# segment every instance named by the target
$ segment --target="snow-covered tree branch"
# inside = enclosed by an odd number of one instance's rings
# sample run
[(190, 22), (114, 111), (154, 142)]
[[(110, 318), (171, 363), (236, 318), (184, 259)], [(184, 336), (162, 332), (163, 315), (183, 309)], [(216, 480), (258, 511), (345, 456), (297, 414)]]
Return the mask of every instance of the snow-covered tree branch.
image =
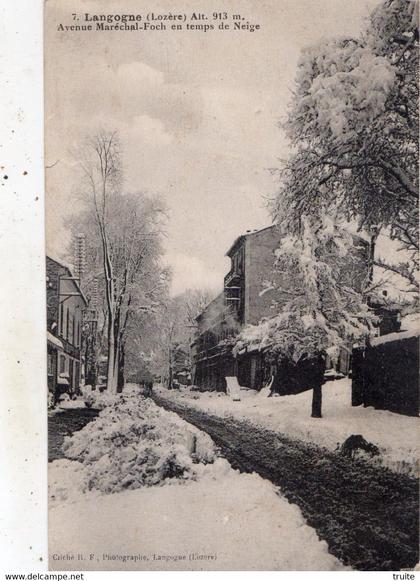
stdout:
[(402, 262), (410, 262), (410, 268), (400, 268), (400, 274), (413, 284), (413, 271), (418, 270), (418, 35), (415, 1), (410, 0), (383, 0), (372, 13), (366, 32), (359, 38), (342, 38), (325, 41), (304, 50), (298, 68), (295, 94), (289, 115), (284, 127), (294, 148), (290, 159), (285, 162), (281, 170), (281, 187), (275, 203), (274, 212), (279, 220), (286, 210), (297, 231), (302, 214), (310, 214), (321, 206), (325, 212), (338, 206), (344, 218), (358, 222), (360, 229), (368, 230), (373, 225), (389, 232), (391, 238), (397, 240), (406, 255)]
[[(73, 222), (73, 230), (84, 233), (88, 245), (89, 269), (105, 292), (101, 295), (105, 301), (105, 318), (107, 329), (107, 389), (115, 393), (122, 385), (126, 342), (130, 320), (136, 312), (152, 310), (158, 298), (161, 275), (163, 271), (161, 263), (164, 209), (160, 200), (140, 194), (128, 194), (121, 192), (123, 187), (120, 148), (116, 134), (100, 133), (87, 141), (80, 163), (84, 179), (82, 186), (84, 209)], [(89, 284), (89, 274), (85, 283)]]

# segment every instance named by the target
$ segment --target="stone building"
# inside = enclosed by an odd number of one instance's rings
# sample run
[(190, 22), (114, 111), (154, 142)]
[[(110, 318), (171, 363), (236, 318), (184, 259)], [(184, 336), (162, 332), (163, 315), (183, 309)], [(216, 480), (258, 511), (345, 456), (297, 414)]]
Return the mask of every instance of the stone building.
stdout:
[[(270, 318), (279, 312), (286, 299), (285, 294), (275, 289), (279, 286), (287, 290), (289, 281), (293, 273), (274, 273), (275, 250), (279, 247), (281, 234), (277, 226), (273, 225), (258, 231), (250, 231), (236, 239), (226, 254), (231, 260), (231, 268), (225, 277), (223, 290), (204, 310), (196, 319), (197, 327), (196, 336), (191, 346), (192, 368), (192, 383), (205, 390), (226, 390), (226, 376), (236, 376), (240, 385), (259, 390), (278, 370), (267, 354), (257, 350), (245, 353), (234, 358), (231, 352), (235, 337), (245, 325), (256, 325), (264, 318)], [(349, 280), (349, 284), (357, 285), (367, 275), (369, 246), (362, 240), (354, 237), (360, 259), (354, 264), (349, 265), (349, 272), (343, 273)], [(342, 372), (347, 373), (350, 368), (351, 347), (347, 352), (343, 352), (338, 363)], [(279, 278), (275, 282), (280, 284), (270, 285), (274, 277)], [(293, 386), (293, 392), (299, 391), (299, 386)]]
[(245, 325), (258, 323), (262, 317), (268, 317), (275, 314), (273, 303), (276, 299), (272, 290), (264, 289), (264, 283), (273, 278), (274, 252), (279, 245), (279, 233), (276, 225), (261, 230), (248, 232), (236, 239), (226, 254), (231, 260), (231, 268), (224, 278), (224, 289), (206, 308), (197, 318), (197, 333), (191, 347), (193, 367), (192, 379), (193, 383), (204, 389), (226, 390), (225, 376), (236, 375), (240, 383), (249, 387), (260, 388), (264, 378), (256, 355), (240, 359), (233, 358), (231, 351), (232, 340)]
[(71, 395), (78, 391), (81, 376), (82, 358), (81, 354), (83, 313), (87, 306), (87, 302), (79, 286), (78, 281), (73, 275), (70, 267), (47, 255), (46, 261), (47, 305), (47, 352), (48, 360), (47, 367), (49, 392), (53, 394), (54, 400), (57, 401), (61, 394), (66, 392)]

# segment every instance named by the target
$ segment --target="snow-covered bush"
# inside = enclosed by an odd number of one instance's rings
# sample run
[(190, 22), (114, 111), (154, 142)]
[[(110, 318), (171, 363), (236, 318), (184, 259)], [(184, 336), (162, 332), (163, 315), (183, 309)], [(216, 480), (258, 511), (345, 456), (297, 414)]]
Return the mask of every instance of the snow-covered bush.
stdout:
[(115, 402), (118, 395), (112, 394), (106, 391), (101, 392), (97, 389), (93, 390), (91, 386), (89, 385), (83, 387), (82, 393), (86, 408), (100, 409), (101, 410)]
[[(157, 485), (172, 479), (188, 480), (196, 478), (197, 472), (195, 466), (199, 463), (213, 463), (216, 457), (216, 452), (213, 442), (208, 436), (182, 420), (175, 414), (161, 409), (154, 402), (139, 395), (138, 390), (114, 396), (112, 405), (107, 405), (95, 420), (64, 441), (63, 450), (67, 459), (72, 460), (83, 465), (83, 475), (78, 480), (84, 491), (97, 490), (106, 493), (114, 493), (122, 490)], [(52, 491), (52, 495), (63, 494)]]
[(80, 390), (83, 396), (85, 396), (91, 393), (92, 391), (92, 386), (89, 384), (84, 384), (80, 386)]

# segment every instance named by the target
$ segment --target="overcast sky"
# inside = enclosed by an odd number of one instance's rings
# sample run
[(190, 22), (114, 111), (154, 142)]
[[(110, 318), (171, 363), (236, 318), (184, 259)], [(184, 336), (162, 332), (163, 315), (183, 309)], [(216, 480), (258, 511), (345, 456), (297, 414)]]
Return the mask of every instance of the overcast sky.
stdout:
[[(62, 257), (68, 239), (63, 232), (63, 218), (74, 210), (78, 176), (70, 151), (100, 128), (118, 130), (123, 144), (125, 189), (132, 192), (142, 191), (164, 195), (170, 214), (165, 258), (174, 270), (173, 294), (190, 287), (220, 288), (229, 264), (224, 255), (234, 238), (247, 230), (267, 226), (270, 222), (264, 199), (274, 194), (276, 184), (268, 169), (278, 166), (278, 159), (287, 156), (287, 143), (277, 124), (284, 116), (291, 98), (297, 60), (302, 47), (325, 37), (358, 33), (376, 0), (235, 0), (222, 3), (206, 0), (174, 0), (146, 2), (142, 0), (47, 0), (45, 29), (46, 79), (46, 165), (56, 164), (47, 171), (47, 249)], [(254, 32), (122, 32), (65, 33), (55, 31), (59, 23), (72, 24), (71, 13), (142, 13), (152, 8), (155, 12), (189, 12), (206, 9), (210, 13), (227, 9), (261, 25), (261, 30)]]

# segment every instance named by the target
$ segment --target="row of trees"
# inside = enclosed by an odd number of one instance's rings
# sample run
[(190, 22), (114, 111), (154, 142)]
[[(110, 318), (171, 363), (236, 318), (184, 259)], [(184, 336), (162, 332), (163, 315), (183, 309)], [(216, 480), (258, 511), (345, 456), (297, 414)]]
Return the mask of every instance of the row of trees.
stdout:
[(117, 133), (102, 133), (88, 139), (78, 156), (82, 174), (80, 193), (82, 209), (71, 221), (71, 228), (75, 234), (83, 234), (86, 241), (86, 273), (83, 279), (84, 291), (96, 301), (94, 307), (98, 320), (98, 353), (105, 353), (107, 358), (107, 389), (113, 393), (122, 387), (124, 380), (124, 373), (127, 344), (145, 317), (157, 309), (167, 289), (169, 274), (161, 263), (165, 210), (161, 200), (140, 193), (130, 194), (123, 191), (123, 181), (121, 151)]
[(183, 366), (190, 368), (191, 364), (190, 346), (196, 329), (196, 317), (213, 298), (213, 293), (208, 290), (190, 289), (181, 294), (174, 297), (167, 296), (160, 306), (148, 319), (147, 324), (150, 328), (150, 332), (137, 338), (136, 345), (137, 359), (133, 358), (133, 364), (137, 367), (139, 354), (144, 354), (147, 366), (151, 373), (161, 377), (162, 383), (168, 387), (172, 387), (175, 373)]
[(72, 217), (69, 225), (75, 237), (82, 234), (86, 243), (86, 264), (82, 287), (91, 300), (89, 316), (94, 316), (97, 324), (93, 329), (96, 360), (107, 358), (107, 389), (113, 394), (123, 387), (126, 374), (135, 377), (142, 369), (149, 374), (160, 375), (167, 385), (172, 385), (177, 350), (188, 354), (196, 317), (213, 296), (207, 291), (189, 290), (177, 297), (170, 297), (169, 288), (171, 277), (170, 270), (162, 264), (163, 244), (167, 214), (161, 198), (140, 193), (126, 193), (123, 188), (122, 154), (117, 134), (102, 132), (88, 139), (76, 155), (81, 169), (80, 199), (82, 206), (81, 211)]

